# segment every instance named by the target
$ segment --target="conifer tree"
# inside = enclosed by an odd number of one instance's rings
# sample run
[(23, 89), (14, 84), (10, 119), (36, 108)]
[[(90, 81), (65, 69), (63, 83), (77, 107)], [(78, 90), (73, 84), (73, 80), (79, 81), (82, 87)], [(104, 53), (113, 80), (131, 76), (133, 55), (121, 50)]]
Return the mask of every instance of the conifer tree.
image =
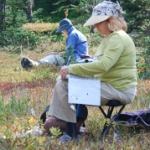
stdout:
[(124, 16), (126, 21), (127, 21), (129, 29), (129, 32), (137, 30), (140, 31), (147, 31), (150, 26), (150, 21), (149, 17), (150, 11), (150, 0), (127, 0), (123, 1), (125, 0), (120, 0), (121, 6), (122, 6), (124, 11), (125, 11), (125, 15)]

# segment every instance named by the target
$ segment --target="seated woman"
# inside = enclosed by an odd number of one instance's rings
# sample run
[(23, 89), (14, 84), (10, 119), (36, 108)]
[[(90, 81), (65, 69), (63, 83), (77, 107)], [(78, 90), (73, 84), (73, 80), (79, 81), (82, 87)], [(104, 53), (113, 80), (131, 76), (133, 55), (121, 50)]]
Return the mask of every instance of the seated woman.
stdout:
[(126, 33), (127, 27), (126, 23), (121, 15), (122, 8), (120, 7), (119, 3), (114, 3), (109, 1), (105, 1), (95, 6), (93, 10), (92, 15), (87, 21), (84, 26), (94, 25), (95, 30), (101, 35), (105, 37), (101, 43), (94, 57), (94, 62), (82, 64), (72, 64), (68, 66), (63, 66), (60, 71), (62, 81), (61, 79), (56, 83), (51, 104), (51, 108), (49, 111), (49, 115), (60, 119), (65, 121), (67, 126), (67, 130), (58, 140), (62, 143), (72, 140), (78, 137), (78, 134), (76, 126), (76, 113), (70, 108), (70, 104), (68, 102), (68, 83), (66, 79), (66, 74), (71, 74), (86, 77), (95, 77), (101, 79), (101, 105), (105, 105), (108, 101), (114, 99), (119, 100), (123, 104), (128, 104), (133, 101), (136, 94), (137, 77), (136, 72), (137, 74), (136, 65), (136, 51), (135, 46), (130, 36)]

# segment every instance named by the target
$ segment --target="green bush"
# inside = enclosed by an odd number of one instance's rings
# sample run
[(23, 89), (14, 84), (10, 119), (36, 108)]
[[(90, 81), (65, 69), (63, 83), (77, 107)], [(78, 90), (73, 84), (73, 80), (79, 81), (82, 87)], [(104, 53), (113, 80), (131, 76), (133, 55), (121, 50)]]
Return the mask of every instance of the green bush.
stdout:
[(62, 34), (56, 35), (55, 33), (54, 35), (50, 35), (50, 38), (51, 42), (59, 42), (64, 41), (63, 36)]
[[(39, 36), (34, 33), (35, 32), (30, 32), (20, 27), (21, 28), (17, 28), (11, 27), (9, 28), (7, 28), (6, 31), (2, 31), (2, 33), (0, 35), (0, 45), (5, 46), (10, 46), (10, 45), (12, 46), (19, 47), (21, 46), (31, 48), (31, 49), (36, 47), (36, 43), (39, 42)], [(14, 49), (10, 52), (14, 51), (12, 52), (18, 52), (18, 50), (16, 51)]]
[(150, 44), (150, 39), (149, 34), (145, 34), (144, 32), (136, 32), (133, 34), (131, 34), (132, 37), (138, 50), (137, 53), (137, 61), (138, 73), (140, 78), (146, 79), (150, 77), (150, 47), (149, 42)]
[(27, 6), (26, 6), (22, 0), (6, 0), (6, 13), (5, 15), (6, 19), (5, 17), (6, 28), (10, 28), (12, 26), (17, 28), (18, 27), (23, 26), (21, 25), (25, 23), (29, 20), (27, 20), (27, 16), (24, 10), (25, 10)]
[(29, 107), (28, 105), (29, 99), (17, 99), (13, 96), (12, 95), (11, 100), (9, 103), (5, 104), (5, 100), (2, 98), (0, 101), (0, 125), (4, 125), (6, 123), (7, 125), (8, 121), (7, 123), (8, 119), (11, 123), (11, 120), (13, 123), (14, 119), (14, 115), (16, 117), (26, 116), (24, 115), (27, 114), (28, 111), (27, 111)]

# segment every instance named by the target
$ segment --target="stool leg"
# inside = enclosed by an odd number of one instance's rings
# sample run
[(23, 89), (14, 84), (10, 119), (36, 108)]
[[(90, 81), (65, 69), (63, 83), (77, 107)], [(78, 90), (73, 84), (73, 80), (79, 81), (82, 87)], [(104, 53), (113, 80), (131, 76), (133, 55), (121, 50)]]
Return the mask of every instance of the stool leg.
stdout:
[[(109, 131), (112, 126), (113, 128), (113, 122), (120, 113), (121, 113), (125, 106), (124, 104), (120, 109), (116, 116), (116, 117), (115, 116), (112, 120), (111, 117), (112, 113), (114, 109), (114, 106), (111, 107), (111, 105), (108, 109), (108, 111), (106, 115), (102, 110), (103, 115), (104, 113), (105, 118), (110, 119), (110, 121), (108, 124), (107, 121), (105, 122), (104, 127), (101, 134), (100, 139), (100, 140), (104, 140), (104, 139), (106, 135)], [(120, 139), (122, 139), (121, 135), (119, 133), (115, 128), (114, 131), (117, 135), (119, 138)], [(100, 106), (99, 108), (101, 109)]]
[(120, 140), (121, 139), (122, 139), (121, 135), (119, 133), (116, 129), (114, 129), (115, 135), (116, 133)]
[[(99, 108), (105, 117), (106, 119), (110, 119), (110, 122), (109, 123), (106, 121), (103, 128), (100, 138), (102, 141), (104, 139), (106, 135), (109, 131), (112, 126), (113, 129), (113, 123), (116, 119), (120, 113), (121, 113), (125, 106), (126, 105), (122, 105), (122, 106), (119, 111), (116, 115), (116, 117), (112, 118), (111, 116), (113, 111), (115, 107), (116, 106), (109, 106), (107, 113), (104, 113), (106, 112), (102, 109), (101, 105)], [(115, 134), (120, 138), (118, 139), (122, 139), (121, 135), (119, 133), (115, 128), (114, 130), (114, 134)]]
[[(102, 141), (104, 139), (107, 133), (108, 133), (111, 126), (111, 123), (109, 123), (106, 121), (103, 128), (100, 138)], [(111, 116), (114, 109), (114, 106), (111, 107), (111, 105), (108, 109), (108, 111), (106, 115), (105, 112), (102, 111), (102, 112), (104, 115), (106, 119), (111, 119)]]
[(106, 123), (105, 123), (102, 133), (101, 132), (100, 140), (104, 140), (106, 135), (109, 131), (111, 126)]

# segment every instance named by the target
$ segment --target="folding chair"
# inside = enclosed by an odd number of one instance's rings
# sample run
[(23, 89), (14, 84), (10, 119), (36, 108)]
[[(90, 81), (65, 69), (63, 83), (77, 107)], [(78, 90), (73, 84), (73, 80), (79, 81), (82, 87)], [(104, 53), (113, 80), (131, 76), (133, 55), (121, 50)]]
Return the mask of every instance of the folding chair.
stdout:
[[(99, 106), (99, 108), (101, 111), (105, 118), (110, 120), (109, 122), (106, 120), (101, 134), (100, 139), (103, 140), (104, 140), (106, 135), (109, 131), (110, 128), (113, 127), (113, 123), (117, 117), (123, 110), (125, 107), (126, 106), (122, 104), (117, 100), (109, 100), (107, 104), (104, 106), (108, 106), (107, 114), (102, 107), (103, 106)], [(121, 107), (115, 116), (115, 117), (112, 118), (112, 116), (111, 118), (114, 108), (119, 107), (117, 106), (121, 106)], [(118, 131), (115, 129), (115, 131), (114, 131), (118, 136), (118, 137), (122, 138), (121, 137)]]

